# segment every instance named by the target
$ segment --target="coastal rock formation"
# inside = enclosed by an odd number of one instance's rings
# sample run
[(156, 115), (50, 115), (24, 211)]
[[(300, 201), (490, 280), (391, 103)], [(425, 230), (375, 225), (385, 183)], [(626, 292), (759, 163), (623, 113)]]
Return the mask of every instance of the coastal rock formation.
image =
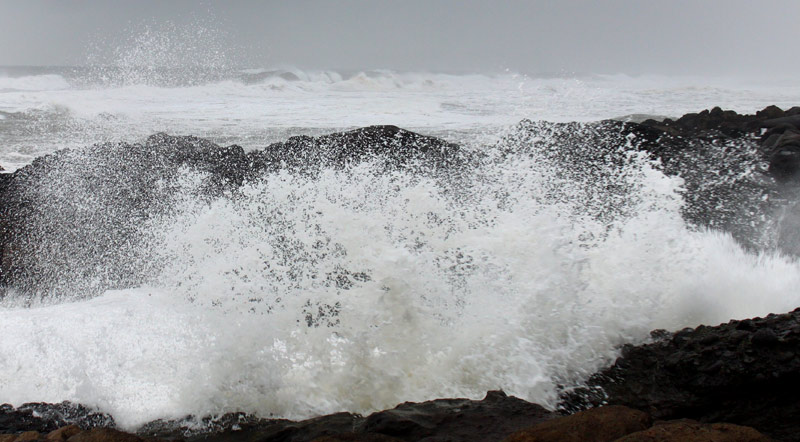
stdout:
[(572, 415), (556, 418), (517, 432), (508, 437), (504, 442), (527, 442), (546, 441), (581, 442), (590, 440), (598, 442), (613, 441), (630, 434), (648, 429), (652, 424), (652, 419), (647, 413), (622, 406), (608, 406), (579, 412)]
[[(170, 213), (188, 186), (200, 199), (234, 195), (243, 184), (283, 169), (302, 174), (315, 174), (322, 168), (343, 168), (369, 160), (387, 169), (400, 168), (437, 176), (466, 172), (498, 157), (390, 126), (375, 126), (318, 137), (297, 136), (249, 153), (237, 145), (223, 147), (197, 137), (156, 134), (139, 144), (109, 143), (44, 156), (11, 174), (0, 174), (0, 285), (12, 286), (19, 292), (41, 297), (56, 293), (93, 293), (140, 284), (160, 265), (147, 255), (145, 225), (156, 216)], [(560, 176), (584, 187), (587, 210), (600, 219), (613, 218), (632, 208), (620, 203), (631, 190), (619, 181), (632, 151), (646, 152), (664, 173), (684, 179), (684, 218), (692, 225), (710, 227), (728, 232), (750, 249), (778, 249), (791, 254), (800, 254), (800, 208), (798, 204), (800, 159), (800, 107), (787, 111), (771, 106), (753, 115), (742, 115), (718, 108), (663, 121), (647, 120), (640, 124), (608, 120), (595, 123), (554, 123), (523, 121), (491, 150), (498, 152), (529, 153), (536, 161), (551, 164)], [(611, 197), (594, 198), (598, 189)]]
[[(348, 440), (398, 440), (405, 441), (432, 440), (469, 441), (499, 441), (514, 432), (551, 419), (559, 415), (538, 405), (496, 391), (488, 393), (483, 400), (455, 399), (442, 399), (418, 403), (403, 403), (392, 409), (377, 412), (365, 417), (349, 413), (338, 413), (297, 422), (284, 419), (262, 419), (241, 413), (234, 413), (215, 418), (204, 418), (190, 426), (188, 422), (156, 421), (140, 427), (137, 438), (150, 439), (200, 441), (219, 441), (250, 440), (273, 441)], [(114, 429), (113, 419), (99, 420), (97, 415), (84, 407), (74, 406), (73, 410), (81, 410), (83, 414), (74, 413), (69, 416), (58, 416), (55, 411), (67, 405), (28, 404), (17, 409), (7, 406), (0, 407), (0, 434), (33, 431), (40, 435), (57, 435), (58, 428), (77, 423), (80, 428), (97, 430), (81, 433), (81, 439), (74, 435), (69, 440), (93, 441), (98, 439), (99, 429)], [(32, 417), (28, 412), (34, 406), (43, 412), (42, 416)], [(105, 440), (120, 440), (113, 437)]]
[(679, 331), (647, 345), (625, 347), (614, 365), (591, 377), (586, 386), (566, 395), (562, 406), (570, 411), (607, 404), (628, 406), (645, 411), (658, 420), (689, 418), (704, 422), (726, 422), (753, 427), (766, 434), (781, 440), (800, 440), (800, 427), (796, 418), (800, 413), (800, 308), (790, 313), (730, 322), (715, 327), (703, 326)]
[(703, 424), (690, 420), (683, 419), (675, 421), (664, 421), (658, 422), (651, 428), (630, 434), (617, 440), (617, 442), (706, 442), (710, 441), (719, 442), (769, 442), (773, 440), (753, 428), (723, 423)]
[(609, 406), (591, 409), (562, 417), (537, 405), (494, 391), (481, 401), (462, 399), (441, 399), (419, 403), (403, 403), (393, 409), (377, 412), (365, 417), (348, 413), (338, 413), (297, 422), (281, 419), (261, 419), (240, 413), (193, 421), (191, 426), (174, 421), (157, 421), (144, 425), (136, 434), (119, 431), (111, 423), (103, 424), (84, 421), (82, 426), (72, 424), (52, 430), (19, 430), (13, 434), (0, 425), (0, 442), (21, 442), (37, 440), (83, 442), (203, 441), (208, 442), (260, 441), (265, 442), (337, 442), (341, 441), (386, 442), (447, 441), (451, 442), (486, 441), (524, 442), (555, 441), (573, 442), (593, 441), (598, 442), (651, 440), (662, 441), (762, 441), (771, 440), (752, 428), (722, 423), (703, 424), (685, 419), (653, 423), (651, 416), (646, 413), (623, 406)]
[[(600, 189), (622, 198), (630, 192), (615, 178), (625, 173), (625, 165), (631, 161), (630, 152), (645, 152), (657, 168), (669, 176), (679, 176), (683, 181), (683, 216), (690, 225), (717, 229), (730, 233), (743, 245), (753, 250), (776, 249), (795, 255), (800, 254), (800, 241), (795, 233), (800, 214), (795, 202), (800, 192), (800, 167), (788, 160), (798, 127), (794, 125), (800, 107), (785, 112), (773, 105), (753, 115), (742, 115), (718, 108), (686, 115), (676, 120), (666, 119), (662, 121), (648, 120), (638, 123), (610, 120), (593, 123), (555, 123), (524, 121), (501, 143), (516, 148), (527, 149), (533, 158), (553, 164), (565, 178), (585, 183), (585, 194), (590, 195)], [(611, 198), (594, 211), (602, 218), (624, 213), (625, 207)], [(783, 138), (779, 140), (773, 136), (779, 132)]]
[(39, 403), (31, 403), (15, 408), (7, 404), (0, 405), (0, 433), (15, 433), (27, 431), (34, 431), (45, 434), (70, 425), (77, 425), (84, 428), (114, 426), (114, 420), (109, 415), (101, 413), (84, 406), (67, 402), (57, 404)]
[(201, 180), (193, 190), (199, 197), (209, 198), (236, 191), (243, 183), (270, 172), (285, 169), (311, 174), (323, 167), (343, 167), (369, 159), (383, 163), (384, 167), (452, 168), (459, 160), (458, 147), (438, 139), (417, 134), (391, 126), (375, 126), (315, 138), (297, 137), (248, 153), (238, 146), (221, 147), (205, 139), (155, 134), (140, 144), (113, 143), (97, 145), (74, 151), (64, 150), (38, 159), (12, 174), (0, 174), (0, 285), (11, 285), (19, 291), (41, 296), (56, 293), (94, 293), (110, 288), (119, 288), (141, 283), (157, 264), (144, 255), (142, 227), (153, 217), (174, 210), (175, 200), (183, 189), (180, 178), (189, 172)]

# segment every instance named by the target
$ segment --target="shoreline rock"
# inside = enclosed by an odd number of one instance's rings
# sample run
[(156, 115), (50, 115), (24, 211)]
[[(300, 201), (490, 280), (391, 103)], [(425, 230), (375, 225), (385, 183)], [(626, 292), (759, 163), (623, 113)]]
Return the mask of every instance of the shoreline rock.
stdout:
[(4, 434), (0, 426), (0, 442), (53, 441), (92, 442), (153, 442), (162, 441), (215, 442), (251, 441), (272, 442), (329, 442), (348, 441), (379, 442), (450, 441), (520, 442), (551, 441), (583, 442), (628, 441), (748, 441), (759, 442), (773, 440), (753, 428), (725, 423), (703, 423), (688, 419), (656, 421), (647, 413), (627, 407), (610, 405), (578, 412), (567, 416), (560, 416), (537, 405), (496, 392), (489, 392), (485, 400), (441, 399), (420, 403), (404, 403), (393, 409), (374, 413), (366, 418), (348, 413), (338, 413), (297, 422), (285, 420), (247, 418), (240, 414), (225, 415), (219, 421), (221, 426), (203, 433), (190, 431), (178, 425), (168, 428), (160, 421), (145, 425), (137, 433), (128, 433), (109, 426), (82, 427), (72, 424), (47, 432), (32, 430)]
[(564, 395), (561, 408), (568, 412), (606, 405), (623, 405), (648, 412), (654, 419), (667, 420), (687, 418), (705, 423), (724, 422), (753, 427), (779, 440), (800, 440), (800, 395), (800, 308), (786, 314), (771, 314), (766, 317), (732, 321), (712, 327), (701, 325), (694, 329), (688, 328), (672, 334), (661, 334), (661, 338), (652, 343), (638, 346), (626, 345), (613, 365), (592, 376), (586, 385)]

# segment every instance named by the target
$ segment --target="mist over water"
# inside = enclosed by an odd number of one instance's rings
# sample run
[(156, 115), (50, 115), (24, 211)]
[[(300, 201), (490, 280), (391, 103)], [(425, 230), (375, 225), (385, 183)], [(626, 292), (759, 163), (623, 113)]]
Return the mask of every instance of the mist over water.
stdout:
[[(394, 124), (460, 142), (480, 160), (451, 172), (418, 167), (387, 171), (380, 158), (346, 167), (323, 166), (317, 170), (286, 169), (248, 182), (239, 191), (211, 198), (199, 196), (204, 177), (198, 170), (182, 170), (172, 208), (135, 227), (146, 241), (129, 255), (134, 269), (139, 259), (148, 263), (141, 286), (94, 295), (76, 292), (32, 302), (7, 293), (0, 304), (0, 396), (10, 403), (76, 401), (112, 413), (120, 425), (131, 428), (154, 419), (244, 411), (266, 416), (299, 418), (345, 410), (364, 413), (406, 401), (446, 397), (480, 397), (495, 389), (554, 407), (560, 385), (573, 386), (614, 358), (620, 345), (645, 342), (651, 329), (671, 330), (788, 310), (800, 305), (800, 265), (795, 259), (768, 252), (746, 251), (726, 233), (687, 224), (680, 212), (685, 202), (682, 178), (669, 177), (623, 142), (589, 167), (561, 154), (553, 133), (533, 130), (538, 145), (518, 133), (536, 126), (514, 126), (521, 118), (588, 121), (630, 114), (674, 115), (715, 105), (746, 112), (770, 104), (798, 104), (800, 89), (730, 80), (590, 75), (580, 78), (537, 78), (513, 73), (462, 75), (383, 71), (343, 72), (288, 69), (231, 69), (221, 58), (216, 68), (171, 66), (165, 60), (183, 45), (154, 34), (139, 37), (130, 50), (117, 50), (121, 63), (98, 74), (96, 68), (56, 68), (27, 72), (8, 68), (0, 79), (0, 164), (12, 169), (53, 150), (109, 140), (134, 141), (158, 131), (202, 136), (255, 149), (293, 134), (317, 134), (354, 126)], [(42, 192), (77, 192), (76, 188), (52, 188)]]

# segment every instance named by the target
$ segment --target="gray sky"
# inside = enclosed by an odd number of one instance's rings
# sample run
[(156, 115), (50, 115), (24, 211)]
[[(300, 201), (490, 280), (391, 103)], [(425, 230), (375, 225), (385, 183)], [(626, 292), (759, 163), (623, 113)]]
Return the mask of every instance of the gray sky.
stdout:
[[(30, 0), (0, 0), (0, 65), (64, 65), (113, 60), (114, 54), (135, 52), (132, 41), (145, 29), (172, 33), (172, 51), (204, 57), (213, 50), (173, 50), (199, 42), (224, 53), (227, 61), (245, 67), (296, 66), (303, 68), (480, 71), (568, 72), (702, 74), (788, 74), (800, 68), (797, 44), (800, 38), (800, 0), (741, 0), (707, 1), (698, 0), (518, 1), (437, 0), (371, 1), (182, 1), (139, 0), (135, 1), (91, 0), (60, 1)], [(153, 52), (152, 43), (139, 49)]]

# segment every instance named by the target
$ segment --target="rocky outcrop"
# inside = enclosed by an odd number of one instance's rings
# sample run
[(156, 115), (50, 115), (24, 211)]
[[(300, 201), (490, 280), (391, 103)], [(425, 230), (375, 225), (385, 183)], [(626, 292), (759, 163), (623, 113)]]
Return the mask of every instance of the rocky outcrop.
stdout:
[[(9, 430), (0, 425), (0, 442), (21, 442), (37, 440), (83, 442), (203, 441), (212, 442), (258, 441), (267, 442), (329, 442), (352, 441), (362, 442), (469, 441), (542, 442), (627, 441), (726, 441), (731, 440), (759, 441), (770, 440), (752, 428), (728, 424), (702, 424), (694, 421), (682, 420), (653, 423), (651, 416), (641, 411), (621, 406), (609, 406), (591, 409), (562, 417), (537, 405), (495, 391), (487, 393), (485, 400), (441, 399), (419, 403), (403, 403), (392, 409), (374, 413), (366, 417), (348, 413), (338, 413), (297, 422), (281, 419), (262, 419), (240, 413), (227, 414), (213, 419), (205, 418), (189, 427), (175, 421), (156, 421), (141, 427), (136, 434), (123, 432), (113, 428), (113, 422), (106, 423), (83, 421), (81, 426), (71, 424), (48, 432), (44, 428), (25, 430), (18, 424), (16, 433), (3, 433)], [(41, 410), (46, 408), (44, 404), (39, 404)]]
[[(242, 185), (279, 170), (311, 175), (323, 168), (342, 168), (368, 160), (385, 169), (402, 168), (420, 173), (457, 174), (497, 157), (391, 126), (374, 126), (317, 137), (298, 136), (248, 153), (236, 145), (221, 147), (205, 139), (157, 134), (138, 144), (112, 143), (50, 154), (11, 174), (0, 174), (0, 285), (13, 286), (17, 292), (43, 296), (55, 293), (91, 293), (141, 284), (160, 265), (147, 255), (145, 226), (149, 220), (172, 211), (186, 186), (180, 179), (190, 173), (200, 180), (191, 191), (203, 199), (236, 194)], [(640, 124), (608, 120), (595, 123), (552, 123), (524, 121), (491, 151), (526, 153), (557, 168), (558, 175), (585, 187), (586, 208), (599, 219), (612, 218), (633, 209), (620, 203), (631, 191), (619, 180), (632, 150), (646, 151), (666, 174), (681, 176), (685, 182), (683, 215), (690, 224), (725, 230), (751, 249), (777, 249), (800, 256), (800, 206), (796, 202), (800, 196), (800, 159), (800, 107), (784, 111), (773, 106), (750, 116), (716, 108), (672, 120), (647, 120)], [(553, 191), (545, 194), (569, 198), (577, 197)], [(593, 197), (599, 188), (609, 197)]]
[(647, 413), (622, 406), (608, 406), (579, 412), (575, 414), (554, 419), (517, 432), (506, 438), (504, 442), (545, 442), (549, 441), (576, 442), (592, 441), (599, 442), (610, 442), (632, 433), (648, 429), (652, 424), (652, 419)]
[(690, 420), (679, 420), (675, 421), (664, 421), (658, 422), (651, 428), (630, 434), (617, 440), (617, 442), (739, 442), (769, 442), (773, 440), (753, 428), (724, 423), (704, 424)]
[(461, 159), (458, 147), (438, 139), (417, 134), (392, 126), (374, 126), (320, 137), (296, 137), (249, 153), (236, 145), (221, 147), (205, 139), (155, 134), (140, 144), (108, 143), (71, 151), (66, 150), (42, 157), (12, 174), (0, 174), (0, 285), (12, 285), (19, 292), (43, 296), (60, 292), (92, 294), (102, 290), (140, 284), (157, 264), (147, 256), (142, 229), (149, 219), (173, 210), (182, 189), (180, 179), (187, 172), (199, 177), (201, 183), (191, 191), (203, 199), (236, 192), (242, 184), (274, 171), (287, 169), (312, 175), (322, 167), (346, 167), (369, 159), (386, 168), (416, 168), (422, 173), (434, 169), (453, 168)]
[(624, 347), (615, 364), (590, 378), (586, 386), (566, 395), (562, 407), (571, 411), (607, 404), (628, 406), (648, 412), (656, 419), (690, 418), (703, 422), (726, 422), (753, 427), (766, 434), (781, 440), (800, 440), (800, 426), (796, 418), (800, 413), (800, 308), (790, 313), (731, 322), (714, 327), (702, 326), (670, 334), (650, 344)]
[(367, 417), (357, 429), (362, 432), (384, 434), (407, 441), (430, 440), (468, 440), (498, 441), (514, 431), (554, 418), (554, 413), (538, 405), (495, 391), (489, 392), (484, 400), (476, 401), (461, 399), (443, 399), (421, 403), (404, 403), (393, 409), (374, 413)]
[[(190, 426), (186, 422), (156, 421), (142, 426), (135, 437), (148, 440), (228, 441), (245, 440), (276, 441), (344, 440), (377, 441), (395, 440), (406, 441), (431, 440), (468, 441), (499, 441), (516, 431), (558, 416), (558, 414), (532, 403), (495, 391), (489, 392), (483, 400), (455, 399), (441, 399), (418, 403), (406, 402), (392, 409), (377, 412), (365, 417), (349, 413), (338, 413), (301, 421), (293, 421), (282, 419), (263, 419), (242, 413), (234, 413), (214, 418), (204, 418)], [(84, 441), (116, 440), (113, 420), (83, 407), (71, 406), (69, 415), (59, 416), (57, 412), (69, 404), (28, 404), (17, 409), (7, 406), (0, 407), (0, 433), (22, 433), (28, 431), (36, 432), (39, 440), (45, 433), (52, 440), (60, 434), (72, 433), (68, 440), (75, 442)], [(75, 433), (73, 423), (85, 430), (94, 428), (94, 430)], [(41, 411), (42, 415), (31, 415), (34, 408)]]
[[(754, 250), (777, 250), (794, 255), (800, 255), (800, 207), (796, 203), (800, 194), (800, 106), (784, 111), (772, 105), (752, 115), (743, 115), (719, 108), (687, 114), (676, 120), (648, 120), (638, 123), (611, 120), (594, 123), (555, 123), (523, 121), (504, 142), (507, 146), (519, 146), (529, 150), (532, 156), (550, 162), (568, 179), (585, 182), (587, 195), (598, 187), (621, 197), (630, 191), (610, 177), (623, 174), (631, 151), (644, 151), (656, 162), (656, 167), (668, 175), (683, 178), (684, 218), (692, 225), (730, 232), (742, 245)], [(625, 208), (610, 198), (608, 204), (595, 210), (601, 217), (622, 213)]]
[(67, 402), (57, 404), (39, 403), (28, 403), (16, 408), (6, 404), (0, 406), (0, 433), (14, 433), (28, 431), (34, 431), (45, 434), (70, 425), (77, 425), (84, 428), (114, 426), (114, 420), (109, 415), (101, 413), (84, 406)]

